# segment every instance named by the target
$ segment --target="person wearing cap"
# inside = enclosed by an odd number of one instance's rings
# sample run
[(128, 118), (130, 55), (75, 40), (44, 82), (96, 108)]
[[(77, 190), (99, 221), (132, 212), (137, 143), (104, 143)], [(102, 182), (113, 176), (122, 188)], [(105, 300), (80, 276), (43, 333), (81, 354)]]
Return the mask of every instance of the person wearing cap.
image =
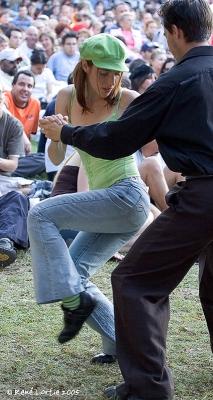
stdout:
[(131, 82), (131, 88), (141, 94), (145, 92), (145, 91), (156, 79), (155, 73), (151, 67), (145, 64), (142, 64), (134, 69), (132, 73), (130, 74), (129, 78)]
[[(140, 179), (133, 155), (112, 162), (92, 157), (87, 154), (76, 149), (79, 153), (89, 182), (89, 191), (63, 195), (58, 197), (49, 199), (34, 207), (29, 215), (28, 225), (35, 282), (36, 297), (39, 304), (62, 300), (62, 308), (64, 315), (64, 327), (58, 338), (60, 343), (66, 342), (73, 338), (80, 330), (86, 318), (89, 325), (102, 335), (104, 349), (104, 353), (95, 357), (92, 362), (112, 362), (116, 353), (114, 331), (113, 305), (88, 278), (104, 265), (141, 226), (145, 221), (149, 212), (149, 199), (145, 186)], [(127, 89), (121, 89), (121, 83), (122, 73), (128, 71), (125, 61), (126, 57), (126, 48), (120, 40), (108, 34), (98, 34), (84, 41), (80, 48), (80, 60), (73, 73), (74, 84), (63, 89), (57, 96), (56, 111), (69, 116), (69, 120), (73, 125), (80, 124), (85, 125), (106, 120), (116, 120), (132, 100), (139, 95), (135, 92)], [(47, 117), (39, 123), (48, 138), (53, 139), (49, 147), (49, 155), (54, 164), (59, 164), (64, 158), (66, 148), (58, 141), (54, 141), (51, 131), (45, 127), (51, 117)], [(59, 233), (60, 229), (71, 229), (80, 231), (71, 246), (69, 252)]]
[(154, 49), (159, 48), (159, 45), (156, 43), (146, 42), (142, 44), (140, 53), (142, 57), (142, 58), (146, 63), (150, 63), (152, 53)]
[(21, 61), (22, 61), (22, 57), (20, 55), (19, 51), (11, 48), (6, 48), (0, 52), (0, 80), (3, 92), (4, 91), (11, 90), (12, 86), (12, 82), (14, 77), (18, 70), (18, 66)]
[[(114, 298), (117, 354), (124, 382), (120, 385), (109, 388), (104, 393), (109, 400), (172, 400), (174, 393), (174, 387), (172, 375), (167, 363), (166, 352), (166, 343), (170, 313), (169, 308), (169, 296), (184, 278), (196, 260), (200, 259), (199, 296), (209, 332), (210, 348), (213, 353), (213, 204), (212, 200), (213, 186), (213, 114), (212, 110), (213, 98), (213, 49), (209, 42), (213, 26), (213, 16), (207, 0), (168, 0), (161, 5), (160, 13), (169, 47), (177, 62), (175, 66), (156, 80), (145, 93), (135, 99), (118, 120), (87, 126), (71, 126), (57, 114), (47, 125), (53, 140), (61, 140), (64, 145), (72, 145), (94, 156), (112, 160), (125, 157), (156, 138), (162, 156), (169, 168), (182, 173), (187, 179), (174, 187), (167, 195), (168, 208), (144, 231), (125, 258), (112, 273), (112, 281)], [(189, 397), (194, 398), (193, 391)]]

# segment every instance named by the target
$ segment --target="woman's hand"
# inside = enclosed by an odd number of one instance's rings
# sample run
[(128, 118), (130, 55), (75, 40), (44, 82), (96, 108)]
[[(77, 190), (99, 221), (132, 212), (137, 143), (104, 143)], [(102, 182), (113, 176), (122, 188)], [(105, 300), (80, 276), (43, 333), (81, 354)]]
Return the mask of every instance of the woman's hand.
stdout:
[(60, 141), (61, 130), (64, 124), (65, 126), (68, 122), (68, 117), (64, 116), (60, 115), (62, 114), (58, 114), (56, 115), (49, 116), (39, 120), (39, 125), (46, 137), (56, 142)]

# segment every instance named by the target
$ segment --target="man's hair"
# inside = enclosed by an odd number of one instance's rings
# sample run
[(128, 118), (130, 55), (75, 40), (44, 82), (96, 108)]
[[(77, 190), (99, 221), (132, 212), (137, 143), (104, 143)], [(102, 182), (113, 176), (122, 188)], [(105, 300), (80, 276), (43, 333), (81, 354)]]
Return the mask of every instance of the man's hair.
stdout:
[(17, 72), (14, 77), (12, 82), (12, 86), (16, 84), (20, 75), (22, 74), (27, 76), (33, 78), (34, 86), (35, 84), (35, 78), (32, 72), (27, 70), (21, 70)]
[(66, 40), (67, 39), (71, 38), (75, 38), (77, 41), (77, 36), (75, 32), (69, 32), (71, 33), (67, 33), (63, 36), (61, 41), (62, 45), (64, 45)]
[(162, 18), (164, 27), (170, 32), (172, 31), (172, 25), (176, 25), (180, 29), (182, 30), (186, 41), (189, 42), (201, 42), (209, 39), (211, 35), (212, 30), (213, 26), (213, 21), (212, 12), (208, 3), (206, 0), (168, 0), (162, 5), (159, 13)]

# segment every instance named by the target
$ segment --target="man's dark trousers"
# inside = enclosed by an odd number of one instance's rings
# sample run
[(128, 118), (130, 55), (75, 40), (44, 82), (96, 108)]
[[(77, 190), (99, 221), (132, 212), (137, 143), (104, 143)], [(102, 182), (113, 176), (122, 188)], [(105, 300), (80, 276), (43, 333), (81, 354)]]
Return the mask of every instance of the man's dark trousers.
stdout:
[(125, 387), (134, 398), (146, 400), (170, 400), (173, 395), (173, 381), (165, 360), (166, 337), (169, 318), (169, 301), (168, 297), (202, 253), (202, 269), (200, 279), (200, 297), (212, 342), (213, 340), (213, 250), (213, 203), (212, 199), (213, 189), (213, 176), (205, 177), (190, 178), (174, 187), (167, 195), (167, 201), (169, 208), (156, 219), (144, 232), (131, 249), (125, 258), (114, 271), (112, 275), (113, 293), (114, 297), (117, 351), (120, 368), (125, 381)]

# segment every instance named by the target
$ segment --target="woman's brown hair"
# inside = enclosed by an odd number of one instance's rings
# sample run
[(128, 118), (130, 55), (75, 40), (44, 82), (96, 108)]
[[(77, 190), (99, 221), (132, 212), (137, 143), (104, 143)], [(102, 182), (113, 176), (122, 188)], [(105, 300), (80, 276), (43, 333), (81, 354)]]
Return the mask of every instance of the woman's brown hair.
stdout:
[[(85, 112), (92, 112), (89, 108), (86, 103), (85, 93), (86, 85), (86, 76), (87, 76), (84, 70), (83, 69), (81, 61), (79, 61), (79, 62), (76, 66), (73, 72), (73, 80), (75, 87), (76, 91), (76, 95), (78, 103), (80, 104), (83, 110), (83, 114)], [(119, 80), (110, 94), (106, 99), (107, 105), (112, 106), (116, 104), (119, 98), (119, 94), (121, 86), (121, 83), (122, 73), (120, 74), (120, 78)], [(93, 65), (92, 61), (87, 60), (88, 65), (91, 66)], [(97, 68), (97, 73), (98, 75), (99, 71)]]

